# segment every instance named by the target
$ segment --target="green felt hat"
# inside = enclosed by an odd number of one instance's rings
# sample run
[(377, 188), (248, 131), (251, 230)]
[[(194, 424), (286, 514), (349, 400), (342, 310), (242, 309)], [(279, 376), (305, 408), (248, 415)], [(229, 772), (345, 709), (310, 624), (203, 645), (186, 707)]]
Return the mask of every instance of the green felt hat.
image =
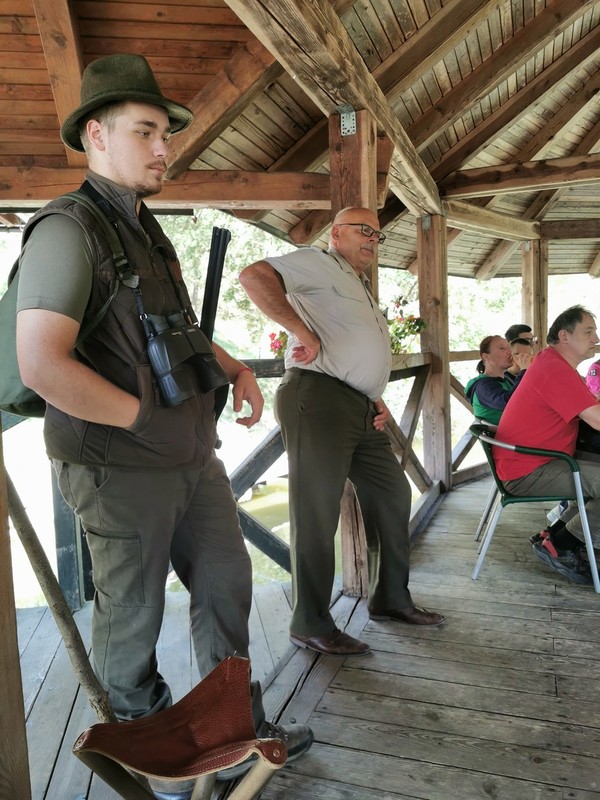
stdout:
[(83, 152), (79, 131), (80, 120), (94, 110), (110, 103), (130, 101), (160, 106), (166, 110), (170, 121), (172, 132), (178, 132), (186, 128), (192, 120), (194, 114), (187, 107), (164, 97), (146, 59), (142, 56), (130, 54), (118, 54), (100, 58), (90, 63), (83, 72), (80, 96), (80, 106), (68, 116), (61, 127), (60, 135), (64, 143), (73, 150)]

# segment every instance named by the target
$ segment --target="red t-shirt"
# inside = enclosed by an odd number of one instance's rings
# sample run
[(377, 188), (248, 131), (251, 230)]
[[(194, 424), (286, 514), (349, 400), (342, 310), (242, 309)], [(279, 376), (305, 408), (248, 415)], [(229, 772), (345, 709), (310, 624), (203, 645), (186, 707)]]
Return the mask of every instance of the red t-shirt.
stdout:
[[(550, 345), (536, 356), (507, 404), (499, 423), (497, 438), (512, 444), (558, 450), (572, 455), (575, 451), (580, 413), (597, 403), (595, 396), (589, 391), (583, 377)], [(520, 454), (495, 446), (493, 453), (499, 477), (503, 480), (513, 480), (528, 474), (551, 459), (545, 457)]]

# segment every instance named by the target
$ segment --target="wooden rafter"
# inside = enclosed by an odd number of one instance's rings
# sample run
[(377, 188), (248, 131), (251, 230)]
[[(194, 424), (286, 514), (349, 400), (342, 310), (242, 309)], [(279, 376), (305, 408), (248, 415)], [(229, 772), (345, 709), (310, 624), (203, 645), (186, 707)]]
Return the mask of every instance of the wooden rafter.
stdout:
[[(149, 204), (164, 207), (202, 208), (207, 207), (233, 208), (238, 207), (255, 208), (330, 209), (330, 175), (317, 173), (270, 173), (216, 170), (196, 170), (186, 172), (179, 180), (166, 182), (160, 194), (148, 200)], [(34, 168), (27, 170), (12, 168), (2, 168), (3, 179), (0, 185), (0, 208), (14, 206), (14, 196), (21, 196), (24, 204), (36, 207), (62, 192), (69, 191), (78, 186), (84, 178), (84, 169), (54, 169)]]
[[(263, 37), (269, 48), (288, 72), (328, 117), (349, 107), (354, 110), (367, 109), (375, 119), (379, 129), (386, 133), (394, 144), (397, 181), (394, 190), (414, 213), (439, 213), (440, 207), (439, 194), (430, 176), (388, 103), (331, 6), (323, 0), (300, 0), (292, 4), (287, 0), (227, 0), (228, 4), (257, 36)], [(285, 28), (280, 21), (285, 19)]]
[[(81, 79), (83, 64), (75, 15), (68, 0), (32, 0), (37, 20), (58, 118), (61, 125), (71, 111), (79, 106)], [(84, 156), (66, 147), (69, 166), (74, 167), (81, 166), (86, 163)]]
[(453, 172), (439, 184), (440, 194), (446, 198), (460, 198), (483, 197), (495, 194), (508, 194), (536, 190), (555, 189), (572, 185), (594, 183), (600, 181), (600, 154), (578, 155), (561, 158), (512, 163)]
[(600, 219), (571, 220), (555, 220), (546, 222), (540, 221), (540, 238), (547, 239), (548, 241), (565, 239), (569, 240), (582, 239), (591, 239), (596, 240), (600, 239)]
[(600, 25), (588, 33), (523, 87), (446, 152), (442, 156), (431, 168), (431, 172), (436, 182), (441, 180), (479, 153), (491, 141), (499, 136), (510, 124), (519, 119), (548, 92), (559, 82), (592, 57), (600, 47)]
[(442, 130), (452, 124), (484, 96), (488, 94), (501, 83), (513, 72), (548, 44), (589, 7), (594, 4), (594, 0), (551, 0), (542, 11), (505, 43), (489, 58), (484, 61), (470, 73), (455, 87), (445, 94), (406, 130), (410, 138), (421, 147), (427, 146), (439, 135)]
[[(488, 256), (475, 273), (475, 277), (479, 280), (488, 280), (494, 276), (508, 260), (516, 250), (517, 244), (503, 239)], [(551, 207), (556, 203), (560, 196), (560, 190), (550, 191), (540, 192), (531, 204), (520, 216), (524, 219), (542, 219)], [(586, 154), (595, 147), (600, 139), (600, 119), (582, 139), (574, 149), (573, 156)]]
[[(195, 114), (194, 121), (175, 143), (170, 155), (168, 177), (174, 179), (181, 175), (194, 161), (268, 85), (284, 73), (283, 67), (263, 44), (255, 37), (251, 37), (245, 44), (241, 45), (225, 67), (194, 97), (189, 106)], [(352, 0), (334, 0), (331, 4), (336, 13), (343, 15), (352, 5)]]
[[(371, 73), (390, 102), (413, 83), (423, 77), (435, 62), (448, 54), (457, 43), (475, 29), (487, 15), (492, 13), (501, 3), (496, 0), (488, 0), (483, 3), (478, 0), (449, 0), (440, 11), (432, 16), (430, 20), (405, 41), (399, 48)], [(328, 159), (328, 140), (326, 119), (318, 123), (272, 165), (268, 170), (297, 169), (312, 170), (322, 165)], [(308, 243), (315, 240), (328, 226), (330, 219), (320, 212), (312, 212), (290, 232), (293, 241)], [(390, 199), (390, 208), (397, 206), (397, 199)]]
[(449, 224), (460, 229), (474, 231), (489, 236), (520, 241), (525, 241), (540, 238), (540, 223), (523, 220), (483, 208), (477, 207), (460, 200), (448, 200), (443, 202), (444, 213)]

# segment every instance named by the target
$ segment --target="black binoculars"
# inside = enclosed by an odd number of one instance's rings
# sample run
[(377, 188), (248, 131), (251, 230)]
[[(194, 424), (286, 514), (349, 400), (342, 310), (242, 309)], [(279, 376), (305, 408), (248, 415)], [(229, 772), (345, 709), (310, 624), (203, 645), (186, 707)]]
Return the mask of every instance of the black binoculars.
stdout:
[[(147, 315), (146, 320), (149, 331), (147, 346), (149, 359), (159, 386), (162, 399), (169, 408), (197, 395), (197, 384), (203, 394), (229, 384), (227, 376), (218, 362), (208, 339), (196, 323), (186, 323), (180, 311), (165, 317), (156, 315)], [(193, 373), (184, 367), (185, 363), (195, 368), (198, 384), (193, 380)]]

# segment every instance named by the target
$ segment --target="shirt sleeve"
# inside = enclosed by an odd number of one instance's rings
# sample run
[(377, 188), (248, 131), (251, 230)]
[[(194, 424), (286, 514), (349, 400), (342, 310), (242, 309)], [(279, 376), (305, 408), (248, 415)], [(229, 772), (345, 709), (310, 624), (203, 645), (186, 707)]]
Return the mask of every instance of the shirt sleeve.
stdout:
[(485, 377), (479, 380), (474, 386), (474, 391), (480, 403), (486, 407), (503, 411), (508, 401), (519, 384), (522, 377), (526, 372), (523, 370), (517, 374), (510, 389), (505, 389), (502, 385), (500, 381), (495, 378)]
[(268, 257), (264, 259), (279, 273), (285, 284), (286, 294), (305, 294), (332, 285), (332, 280), (328, 268), (328, 262), (329, 256), (317, 248), (302, 248), (282, 256)]
[(544, 373), (531, 389), (538, 392), (546, 404), (556, 412), (565, 422), (569, 422), (578, 416), (581, 412), (597, 403), (596, 397), (590, 391), (583, 377), (561, 357), (554, 362), (554, 371)]
[(94, 261), (91, 244), (82, 227), (77, 221), (64, 214), (52, 214), (39, 221), (31, 233), (24, 247), (19, 268), (19, 283), (17, 311), (28, 309), (41, 309), (60, 313), (81, 323), (91, 293)]

